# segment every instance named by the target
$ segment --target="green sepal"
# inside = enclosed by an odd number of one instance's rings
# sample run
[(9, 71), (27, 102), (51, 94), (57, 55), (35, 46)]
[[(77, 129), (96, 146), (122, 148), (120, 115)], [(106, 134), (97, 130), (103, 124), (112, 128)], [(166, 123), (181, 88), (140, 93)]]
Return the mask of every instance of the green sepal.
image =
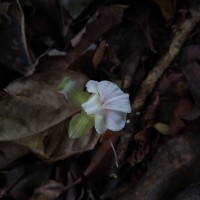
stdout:
[(72, 102), (77, 106), (81, 107), (81, 105), (87, 101), (90, 95), (82, 90), (77, 86), (76, 81), (72, 80), (68, 77), (65, 77), (61, 82), (58, 87), (59, 92), (65, 95), (66, 98)]
[(65, 88), (67, 84), (68, 86), (69, 81), (70, 83), (70, 78), (68, 77), (64, 77), (62, 81), (59, 83), (58, 88), (59, 91), (63, 91)]
[(82, 111), (83, 112), (79, 113), (72, 117), (72, 118), (69, 124), (69, 128), (68, 133), (70, 138), (75, 139), (76, 139), (84, 135), (89, 133), (94, 125), (94, 118), (88, 115), (87, 114), (86, 112)]

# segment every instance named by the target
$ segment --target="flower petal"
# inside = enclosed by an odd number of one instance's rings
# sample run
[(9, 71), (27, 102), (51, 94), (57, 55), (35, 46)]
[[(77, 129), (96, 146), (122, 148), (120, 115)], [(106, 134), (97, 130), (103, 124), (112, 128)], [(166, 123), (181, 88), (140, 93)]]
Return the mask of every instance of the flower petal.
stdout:
[(124, 93), (124, 94), (114, 97), (108, 100), (102, 105), (103, 109), (117, 111), (126, 112), (124, 113), (129, 113), (131, 112), (131, 108), (129, 99), (129, 95)]
[(93, 93), (98, 94), (98, 86), (99, 82), (97, 81), (91, 80), (87, 82), (86, 86), (87, 90), (89, 93)]
[(127, 114), (122, 112), (116, 111), (105, 110), (106, 120), (106, 125), (107, 129), (109, 129), (113, 131), (118, 131), (124, 128), (126, 120), (126, 116)]
[(87, 87), (87, 91), (94, 94), (86, 103), (82, 104), (83, 109), (85, 110), (88, 115), (95, 115), (95, 127), (96, 131), (100, 134), (105, 132), (107, 128), (108, 129), (115, 131), (119, 131), (119, 130), (123, 129), (124, 126), (126, 121), (126, 117), (127, 113), (131, 112), (131, 108), (129, 99), (129, 95), (124, 93), (117, 85), (109, 81), (103, 81), (99, 82), (95, 81), (89, 81), (86, 86)]
[(88, 133), (89, 133), (92, 128), (94, 124), (94, 120), (88, 116), (85, 112), (80, 112), (82, 113), (79, 113), (72, 117), (72, 118), (69, 124), (69, 128), (68, 133), (70, 138), (74, 138), (72, 139), (78, 138)]
[(108, 100), (114, 97), (119, 96), (125, 93), (115, 84), (109, 81), (102, 81), (100, 82), (99, 82), (98, 86), (98, 90), (100, 97), (102, 103), (104, 103)]
[(99, 114), (95, 116), (95, 128), (97, 132), (97, 133), (101, 134), (105, 132), (107, 128), (105, 122), (105, 117), (102, 115)]
[(102, 107), (100, 101), (99, 96), (95, 94), (95, 95), (92, 96), (88, 101), (83, 104), (82, 105), (83, 108), (88, 115), (102, 114)]

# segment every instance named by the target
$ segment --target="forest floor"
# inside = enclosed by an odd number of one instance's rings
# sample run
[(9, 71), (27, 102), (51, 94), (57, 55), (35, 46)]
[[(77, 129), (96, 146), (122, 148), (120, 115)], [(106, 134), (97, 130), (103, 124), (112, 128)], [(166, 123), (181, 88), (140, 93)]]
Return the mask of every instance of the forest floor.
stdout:
[[(196, 0), (114, 0), (5, 0), (0, 2), (0, 145), (0, 199), (21, 200), (170, 200), (200, 200), (200, 126), (200, 77), (200, 1)], [(124, 129), (116, 132), (108, 131), (100, 136), (94, 129), (87, 134), (77, 139), (71, 139), (68, 135), (69, 120), (81, 110), (63, 96), (59, 91), (58, 86), (66, 76), (74, 80), (83, 90), (88, 80), (102, 81), (107, 80), (117, 84), (124, 92), (129, 94), (132, 112), (128, 114)]]

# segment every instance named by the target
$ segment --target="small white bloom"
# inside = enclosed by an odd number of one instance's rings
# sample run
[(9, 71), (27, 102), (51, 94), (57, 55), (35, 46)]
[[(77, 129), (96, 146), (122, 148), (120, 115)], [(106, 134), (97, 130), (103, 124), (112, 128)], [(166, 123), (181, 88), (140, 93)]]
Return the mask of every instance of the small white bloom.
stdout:
[(93, 93), (91, 98), (86, 102), (82, 104), (83, 109), (84, 109), (87, 114), (95, 117), (95, 127), (96, 131), (100, 134), (105, 132), (108, 129), (115, 131), (119, 131), (120, 130), (124, 127), (126, 120), (126, 115), (131, 112), (131, 108), (129, 100), (129, 95), (124, 93), (117, 85), (109, 81), (101, 81), (101, 82), (90, 80), (86, 85), (87, 90), (89, 93)]

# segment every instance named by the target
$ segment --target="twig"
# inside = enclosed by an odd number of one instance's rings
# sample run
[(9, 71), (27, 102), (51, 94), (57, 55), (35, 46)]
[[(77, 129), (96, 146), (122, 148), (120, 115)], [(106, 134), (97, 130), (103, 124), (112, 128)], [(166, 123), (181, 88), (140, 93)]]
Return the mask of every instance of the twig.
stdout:
[(157, 82), (163, 74), (165, 70), (169, 67), (169, 65), (179, 52), (180, 49), (190, 33), (193, 29), (196, 24), (200, 21), (200, 8), (194, 8), (190, 10), (191, 16), (191, 18), (185, 20), (177, 29), (172, 40), (171, 44), (170, 44), (168, 52), (165, 54), (163, 56), (157, 63), (156, 65), (143, 82), (141, 86), (141, 88), (139, 92), (136, 96), (133, 103), (132, 107), (134, 111), (135, 112), (140, 110), (144, 104), (149, 94), (151, 93), (155, 86)]

